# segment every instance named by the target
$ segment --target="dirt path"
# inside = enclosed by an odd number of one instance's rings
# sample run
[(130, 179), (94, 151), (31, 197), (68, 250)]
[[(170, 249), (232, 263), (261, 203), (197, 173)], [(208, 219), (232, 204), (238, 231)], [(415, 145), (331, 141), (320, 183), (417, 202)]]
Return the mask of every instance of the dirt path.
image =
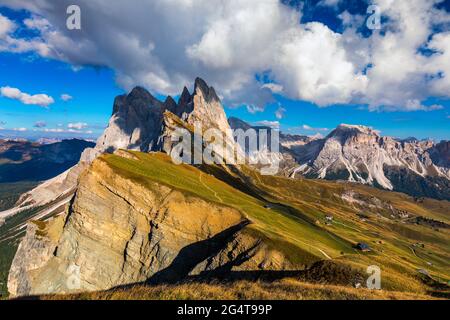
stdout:
[(322, 250), (320, 249), (318, 249), (327, 259), (331, 260), (332, 258)]
[(216, 199), (220, 201), (218, 202), (224, 203), (223, 199), (221, 198), (220, 197), (217, 193), (217, 192), (210, 188), (207, 184), (203, 182), (202, 178), (204, 175), (204, 173), (202, 172), (200, 172), (200, 176), (199, 179), (203, 186), (213, 193)]

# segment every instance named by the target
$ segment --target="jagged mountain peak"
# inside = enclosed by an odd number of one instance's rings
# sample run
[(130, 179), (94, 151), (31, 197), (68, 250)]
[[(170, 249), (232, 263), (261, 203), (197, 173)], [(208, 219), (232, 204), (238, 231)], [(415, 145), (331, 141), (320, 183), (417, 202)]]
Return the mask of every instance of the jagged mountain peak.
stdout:
[(164, 131), (165, 121), (164, 115), (165, 111), (169, 111), (182, 120), (191, 125), (197, 122), (201, 122), (204, 129), (214, 127), (226, 133), (229, 127), (223, 107), (213, 87), (209, 86), (202, 78), (196, 78), (193, 95), (185, 86), (182, 92), (178, 103), (169, 95), (163, 103), (155, 97), (147, 90), (139, 86), (134, 88), (129, 94), (120, 96), (115, 99), (113, 114), (108, 127), (98, 141), (97, 148), (100, 152), (112, 152), (118, 149), (129, 149), (143, 151), (159, 151), (162, 143), (161, 138)]
[(401, 138), (395, 140), (398, 140), (396, 141), (407, 143), (416, 143), (420, 142), (420, 140), (414, 137), (406, 137), (408, 138), (400, 139)]
[(143, 87), (141, 86), (137, 86), (133, 88), (128, 95), (130, 97), (146, 97), (153, 98), (153, 97), (149, 91)]
[(450, 176), (449, 162), (445, 160), (445, 147), (437, 148), (434, 142), (430, 140), (419, 141), (415, 139), (410, 139), (403, 141), (386, 136), (381, 136), (378, 131), (365, 126), (341, 124), (324, 139), (310, 143), (296, 150), (297, 159), (300, 166), (294, 169), (292, 177), (299, 173), (309, 177), (336, 180), (345, 180), (379, 186), (386, 189), (400, 191), (414, 195), (435, 197), (441, 199), (450, 199), (446, 190)]
[(146, 112), (148, 108), (153, 107), (157, 107), (159, 110), (162, 106), (162, 102), (156, 98), (146, 89), (140, 86), (136, 86), (127, 94), (121, 95), (116, 97), (114, 102), (113, 111), (113, 115), (120, 113), (128, 114), (131, 109), (138, 113)]
[(170, 110), (174, 110), (176, 109), (178, 105), (174, 99), (169, 95), (166, 99), (164, 103), (165, 110), (166, 109)]
[(178, 104), (180, 106), (185, 106), (191, 103), (192, 101), (192, 96), (187, 87), (185, 86), (183, 89), (182, 93), (179, 99)]
[(216, 93), (215, 89), (211, 85), (211, 88), (206, 82), (206, 81), (201, 78), (197, 77), (195, 80), (194, 90), (194, 94), (200, 94), (200, 91), (201, 92), (207, 102), (218, 101), (220, 101), (220, 99)]
[(236, 130), (237, 129), (247, 130), (251, 128), (252, 128), (252, 126), (246, 122), (238, 118), (234, 117), (230, 117), (228, 120), (228, 124), (229, 123), (231, 128)]
[(145, 102), (147, 102), (151, 105), (157, 105), (161, 104), (161, 101), (160, 101), (156, 98), (146, 89), (140, 86), (137, 86), (128, 94), (127, 99), (132, 100), (141, 100)]
[(338, 136), (348, 136), (360, 134), (364, 134), (368, 135), (379, 136), (379, 132), (367, 126), (360, 125), (340, 124), (337, 128), (330, 133), (329, 137)]

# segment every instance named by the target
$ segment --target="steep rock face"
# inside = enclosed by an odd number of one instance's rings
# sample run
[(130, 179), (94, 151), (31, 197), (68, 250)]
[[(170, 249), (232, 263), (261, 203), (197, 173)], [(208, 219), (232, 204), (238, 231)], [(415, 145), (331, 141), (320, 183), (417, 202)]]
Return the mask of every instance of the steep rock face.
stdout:
[(450, 170), (450, 141), (442, 141), (430, 149), (430, 154), (433, 161), (436, 165), (447, 168)]
[[(32, 229), (19, 250), (14, 261), (9, 281), (11, 294), (18, 295), (70, 291), (67, 282), (70, 275), (65, 272), (73, 265), (80, 268), (81, 290), (98, 290), (113, 287), (118, 285), (143, 281), (170, 265), (181, 249), (188, 245), (208, 238), (243, 221), (241, 214), (231, 209), (211, 205), (200, 199), (190, 198), (177, 191), (156, 183), (143, 187), (117, 175), (100, 160), (96, 160), (89, 171), (82, 176), (76, 196), (70, 209), (65, 228), (57, 242), (52, 243), (46, 238), (38, 243)], [(55, 255), (41, 254), (40, 263), (31, 266), (26, 261), (27, 252), (37, 251), (37, 255), (43, 251), (49, 252), (57, 247)], [(18, 270), (28, 268), (27, 272), (14, 272), (16, 265)], [(14, 287), (13, 283), (23, 283)], [(35, 255), (30, 255), (32, 261)]]
[(194, 93), (192, 97), (193, 110), (186, 118), (186, 123), (193, 125), (197, 122), (201, 123), (204, 128), (216, 128), (225, 134), (230, 128), (224, 109), (213, 87), (209, 87), (204, 80), (197, 78), (195, 82)]
[[(402, 170), (410, 176), (410, 180), (421, 180), (446, 181), (450, 180), (450, 172), (443, 161), (433, 161), (433, 155), (440, 154), (435, 147), (434, 143), (430, 141), (398, 141), (392, 138), (380, 136), (376, 131), (363, 126), (341, 125), (324, 139), (314, 141), (299, 147), (294, 150), (299, 165), (291, 171), (294, 178), (298, 173), (309, 177), (327, 179), (340, 179), (380, 186), (386, 189), (408, 191), (400, 188), (397, 171)], [(436, 187), (445, 189), (442, 184)], [(417, 193), (412, 189), (410, 193)], [(447, 197), (450, 197), (447, 190)]]
[[(12, 265), (8, 282), (10, 293), (14, 296), (48, 293), (101, 290), (121, 285), (145, 281), (176, 281), (189, 275), (214, 270), (242, 268), (281, 268), (287, 265), (279, 254), (273, 253), (256, 238), (240, 232), (249, 222), (239, 211), (189, 195), (157, 182), (147, 181), (140, 183), (128, 178), (126, 173), (117, 172), (100, 158), (93, 162), (89, 170), (82, 174), (76, 195), (66, 215), (63, 228), (55, 227), (55, 223), (60, 223), (58, 219), (49, 222), (37, 233), (33, 226), (28, 228), (27, 235), (21, 244)], [(74, 270), (79, 273), (79, 287), (73, 287)], [(120, 151), (117, 156), (133, 157), (128, 152)]]
[(152, 149), (158, 137), (162, 122), (163, 104), (152, 96), (149, 92), (140, 87), (136, 87), (129, 94), (117, 97), (114, 102), (113, 113), (108, 126), (104, 133), (98, 140), (96, 148), (101, 152), (112, 152), (120, 148), (124, 149), (137, 150), (146, 152)]
[(31, 280), (33, 271), (43, 267), (52, 257), (56, 248), (56, 242), (62, 230), (64, 222), (64, 216), (59, 217), (54, 219), (49, 223), (50, 227), (45, 227), (43, 222), (32, 222), (28, 224), (26, 238), (21, 243), (18, 249), (14, 262), (14, 267), (10, 270), (8, 282), (8, 290), (15, 293), (26, 292), (31, 292), (32, 288), (29, 286), (32, 284)]

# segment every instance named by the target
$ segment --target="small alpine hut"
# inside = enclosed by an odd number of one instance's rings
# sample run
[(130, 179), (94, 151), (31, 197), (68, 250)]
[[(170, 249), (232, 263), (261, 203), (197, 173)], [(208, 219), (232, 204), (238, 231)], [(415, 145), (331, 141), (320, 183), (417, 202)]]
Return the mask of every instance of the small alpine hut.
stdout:
[(364, 243), (359, 243), (356, 245), (356, 249), (357, 249), (364, 252), (370, 252), (371, 250), (371, 249), (368, 244)]

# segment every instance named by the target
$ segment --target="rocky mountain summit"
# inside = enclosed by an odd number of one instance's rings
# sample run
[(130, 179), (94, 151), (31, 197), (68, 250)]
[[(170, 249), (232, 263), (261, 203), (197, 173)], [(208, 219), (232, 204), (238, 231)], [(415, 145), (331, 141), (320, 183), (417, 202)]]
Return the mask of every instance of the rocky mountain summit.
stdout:
[(213, 87), (209, 87), (204, 80), (197, 78), (195, 82), (193, 95), (185, 86), (177, 104), (170, 95), (163, 103), (156, 99), (146, 90), (140, 87), (136, 87), (127, 95), (120, 96), (115, 99), (112, 116), (108, 127), (98, 140), (96, 148), (97, 153), (112, 152), (119, 149), (133, 150), (145, 152), (154, 151), (164, 151), (164, 141), (163, 137), (170, 115), (174, 115), (187, 124), (192, 126), (196, 123), (200, 123), (204, 129), (216, 128), (223, 132), (230, 129), (224, 109)]
[(417, 196), (426, 196), (444, 199), (450, 199), (450, 174), (448, 146), (449, 142), (444, 141), (437, 144), (430, 140), (420, 141), (413, 139), (399, 141), (390, 137), (383, 137), (376, 131), (368, 127), (342, 124), (323, 139), (316, 140), (302, 146), (294, 147), (292, 150), (299, 165), (291, 171), (291, 178), (300, 175), (312, 178), (335, 180), (344, 180), (377, 186), (390, 190), (402, 191)]

